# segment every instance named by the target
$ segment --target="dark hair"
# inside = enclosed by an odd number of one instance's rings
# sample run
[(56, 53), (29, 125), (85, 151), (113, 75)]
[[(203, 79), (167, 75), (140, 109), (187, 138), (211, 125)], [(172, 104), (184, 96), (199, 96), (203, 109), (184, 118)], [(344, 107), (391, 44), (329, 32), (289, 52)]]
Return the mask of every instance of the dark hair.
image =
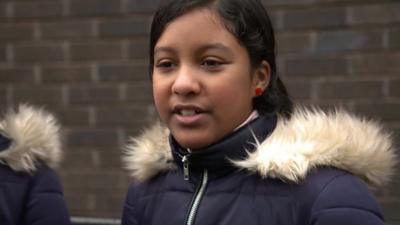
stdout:
[(261, 3), (257, 0), (166, 0), (161, 6), (154, 15), (151, 27), (150, 39), (149, 58), (150, 73), (151, 77), (154, 60), (154, 51), (155, 45), (169, 23), (180, 16), (194, 9), (201, 8), (208, 8), (216, 12), (229, 32), (231, 32), (247, 50), (253, 68), (259, 67), (264, 60), (268, 62), (271, 68), (270, 81), (269, 85), (262, 95), (254, 98), (253, 104), (260, 114), (264, 114), (276, 112), (289, 119), (293, 110), (293, 104), (282, 81), (277, 74), (275, 55), (275, 39), (272, 24), (267, 12)]

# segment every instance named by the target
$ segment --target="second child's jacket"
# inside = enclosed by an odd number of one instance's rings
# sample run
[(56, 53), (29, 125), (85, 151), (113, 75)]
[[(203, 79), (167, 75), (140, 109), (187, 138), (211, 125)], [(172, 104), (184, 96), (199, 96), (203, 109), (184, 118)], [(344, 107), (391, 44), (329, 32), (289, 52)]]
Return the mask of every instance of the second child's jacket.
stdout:
[(9, 111), (0, 121), (0, 225), (70, 225), (70, 219), (60, 182), (58, 177), (54, 169), (59, 165), (62, 155), (59, 133), (60, 128), (53, 116), (43, 110), (23, 105), (16, 111)]

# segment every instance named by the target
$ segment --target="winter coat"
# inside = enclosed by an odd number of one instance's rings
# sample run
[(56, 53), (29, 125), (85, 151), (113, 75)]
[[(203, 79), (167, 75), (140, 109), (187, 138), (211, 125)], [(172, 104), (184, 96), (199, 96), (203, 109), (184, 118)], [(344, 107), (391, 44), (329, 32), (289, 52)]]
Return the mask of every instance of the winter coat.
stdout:
[(58, 177), (53, 169), (60, 163), (62, 153), (60, 147), (59, 128), (53, 116), (42, 110), (24, 105), (19, 107), (17, 112), (9, 111), (0, 122), (0, 225), (70, 225), (69, 214), (64, 199), (60, 182)]
[(124, 160), (134, 179), (127, 195), (122, 218), (122, 225), (169, 225), (186, 224), (209, 225), (335, 225), (341, 224), (366, 225), (384, 225), (381, 209), (370, 192), (370, 188), (383, 188), (392, 172), (395, 162), (394, 150), (389, 135), (383, 131), (378, 124), (354, 117), (344, 112), (338, 112), (327, 114), (317, 110), (296, 110), (291, 119), (286, 120), (272, 116), (262, 116), (217, 143), (198, 151), (189, 153), (178, 145), (167, 129), (159, 125), (149, 129), (127, 146)]

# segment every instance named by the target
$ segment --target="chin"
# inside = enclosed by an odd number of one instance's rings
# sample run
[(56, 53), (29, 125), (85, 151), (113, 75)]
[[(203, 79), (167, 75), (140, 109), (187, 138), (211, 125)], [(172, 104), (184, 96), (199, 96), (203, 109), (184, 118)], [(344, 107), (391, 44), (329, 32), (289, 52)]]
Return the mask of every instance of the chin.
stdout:
[(210, 131), (209, 129), (198, 129), (200, 128), (195, 129), (191, 128), (187, 129), (182, 129), (182, 127), (176, 127), (179, 129), (171, 129), (172, 134), (177, 142), (180, 143), (178, 144), (184, 148), (185, 148), (193, 150), (200, 149), (204, 148), (212, 144), (218, 140), (219, 139), (215, 138), (215, 133)]
[(192, 150), (201, 149), (210, 145), (209, 141), (203, 140), (195, 140), (197, 139), (193, 137), (189, 137), (183, 138), (175, 137), (176, 141), (183, 147)]

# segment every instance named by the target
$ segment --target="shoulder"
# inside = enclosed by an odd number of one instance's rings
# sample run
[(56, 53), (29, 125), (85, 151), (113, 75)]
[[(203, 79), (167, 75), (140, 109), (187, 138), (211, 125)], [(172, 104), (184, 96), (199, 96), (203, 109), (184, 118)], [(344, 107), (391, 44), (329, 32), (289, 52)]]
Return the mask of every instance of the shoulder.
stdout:
[(130, 184), (126, 198), (126, 203), (132, 205), (136, 205), (140, 204), (141, 200), (146, 199), (150, 199), (152, 196), (172, 190), (177, 191), (183, 191), (182, 189), (184, 185), (183, 175), (178, 171), (169, 171), (161, 172), (150, 179), (145, 181), (135, 179)]
[(156, 175), (150, 179), (144, 181), (136, 179), (132, 180), (128, 190), (128, 196), (133, 195), (137, 197), (142, 196), (151, 195), (155, 193), (160, 191), (166, 184), (170, 184), (174, 182), (175, 181), (171, 181), (171, 177), (170, 173), (173, 171), (165, 171), (167, 172), (162, 172)]
[(46, 165), (42, 165), (37, 168), (37, 169), (33, 175), (32, 173), (32, 176), (30, 184), (34, 189), (35, 192), (43, 193), (44, 192), (50, 192), (55, 194), (57, 193), (61, 194), (62, 192), (62, 188), (59, 177), (55, 170), (51, 168)]
[[(375, 198), (364, 181), (348, 172), (339, 169), (331, 168), (319, 168), (310, 173), (304, 182), (299, 193), (308, 208), (309, 219), (317, 224), (334, 224), (334, 222), (327, 223), (325, 220), (334, 221), (337, 223), (347, 223), (351, 220), (357, 221), (357, 223), (372, 224), (381, 224), (383, 220), (382, 212)], [(369, 223), (363, 223), (366, 221), (370, 221)]]
[(0, 181), (0, 185), (6, 187), (12, 191), (16, 192), (18, 188), (19, 192), (26, 192), (25, 188), (29, 188), (31, 194), (44, 193), (48, 192), (51, 193), (62, 193), (62, 189), (61, 185), (60, 180), (55, 170), (45, 165), (39, 165), (34, 172), (29, 173), (21, 172), (17, 172), (13, 170), (8, 165), (0, 164), (0, 175), (1, 179)]

